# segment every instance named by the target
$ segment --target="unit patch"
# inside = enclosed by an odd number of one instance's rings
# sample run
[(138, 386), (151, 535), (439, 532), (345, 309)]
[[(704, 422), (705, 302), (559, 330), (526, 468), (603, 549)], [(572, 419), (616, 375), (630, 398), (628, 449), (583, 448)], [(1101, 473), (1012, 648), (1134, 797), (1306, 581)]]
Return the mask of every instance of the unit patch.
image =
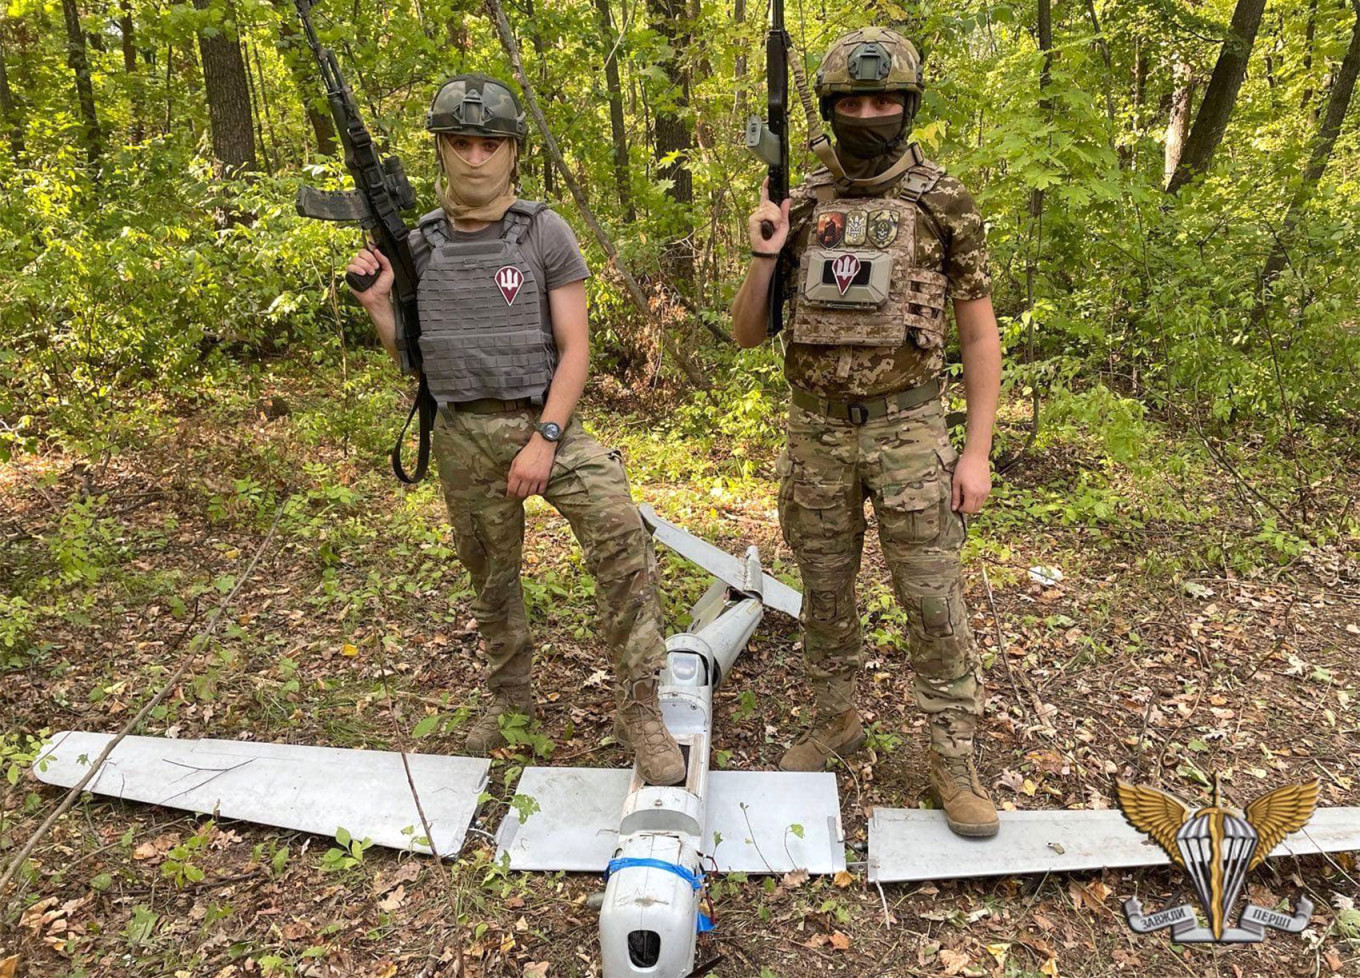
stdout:
[(852, 210), (847, 213), (845, 227), (844, 244), (848, 247), (858, 247), (865, 244), (866, 240), (868, 216), (867, 211), (861, 210)]
[(885, 209), (874, 211), (869, 215), (867, 233), (869, 242), (878, 248), (887, 248), (896, 238), (898, 231), (898, 215), (895, 211)]
[(495, 281), (508, 306), (512, 305), (524, 282), (523, 274), (516, 266), (508, 265), (499, 269), (495, 275)]
[(846, 215), (842, 212), (826, 212), (819, 216), (816, 231), (817, 241), (824, 247), (835, 247), (841, 242), (846, 230)]
[(842, 254), (833, 260), (831, 267), (839, 292), (843, 297), (861, 269), (861, 261), (854, 254)]

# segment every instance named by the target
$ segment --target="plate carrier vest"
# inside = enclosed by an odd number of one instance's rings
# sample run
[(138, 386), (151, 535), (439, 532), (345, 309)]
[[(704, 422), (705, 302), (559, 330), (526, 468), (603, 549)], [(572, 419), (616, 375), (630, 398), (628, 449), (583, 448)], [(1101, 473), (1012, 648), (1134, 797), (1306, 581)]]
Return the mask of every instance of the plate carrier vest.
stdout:
[(541, 401), (557, 366), (557, 350), (550, 326), (541, 309), (542, 285), (520, 246), (535, 216), (547, 207), (545, 203), (516, 200), (502, 218), (498, 240), (452, 241), (443, 210), (434, 210), (421, 217), (418, 228), (431, 248), (430, 260), (418, 284), (420, 343), (424, 376), (439, 407), (486, 398), (505, 400), (531, 398)]
[(905, 173), (894, 196), (878, 198), (836, 197), (830, 174), (816, 174), (807, 181), (818, 200), (808, 220), (812, 229), (799, 266), (793, 315), (788, 334), (791, 342), (817, 345), (902, 346), (909, 335), (916, 346), (927, 350), (943, 347), (945, 334), (944, 307), (950, 279), (939, 270), (917, 267), (918, 200), (937, 185), (945, 172), (942, 166), (922, 158), (914, 145), (919, 161)]

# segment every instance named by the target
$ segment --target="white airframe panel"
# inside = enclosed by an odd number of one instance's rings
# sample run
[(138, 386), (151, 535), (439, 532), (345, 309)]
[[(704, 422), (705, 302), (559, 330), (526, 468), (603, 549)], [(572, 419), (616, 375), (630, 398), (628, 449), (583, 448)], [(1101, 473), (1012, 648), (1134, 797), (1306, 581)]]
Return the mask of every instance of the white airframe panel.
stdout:
[[(712, 771), (709, 776), (705, 834), (700, 849), (713, 856), (720, 873), (781, 874), (799, 868), (814, 874), (831, 874), (845, 869), (844, 846), (835, 776), (830, 773)], [(530, 767), (524, 771), (515, 792), (533, 799), (538, 807), (523, 823), (512, 810), (501, 825), (497, 858), (508, 852), (513, 870), (603, 872), (617, 847), (619, 823), (633, 772), (623, 769)]]
[[(869, 824), (869, 879), (876, 882), (916, 881), (1009, 875), (1022, 875), (1162, 865), (1170, 862), (1161, 847), (1129, 825), (1118, 810), (1000, 811), (1000, 830), (993, 839), (967, 839), (950, 832), (942, 811), (876, 808)], [(1360, 808), (1319, 808), (1306, 828), (1289, 836), (1271, 853), (1271, 857), (1360, 850)]]
[[(208, 739), (182, 740), (130, 735), (117, 746), (86, 790), (103, 795), (333, 837), (343, 827), (356, 839), (368, 839), (383, 847), (429, 852), (411, 840), (425, 835), (410, 787), (413, 782), (430, 825), (432, 840), (441, 857), (458, 853), (487, 779), (489, 760), (407, 753), (411, 774), (410, 783), (398, 752)], [(82, 732), (60, 732), (33, 767), (38, 779), (67, 788), (78, 782), (112, 738), (109, 734)]]

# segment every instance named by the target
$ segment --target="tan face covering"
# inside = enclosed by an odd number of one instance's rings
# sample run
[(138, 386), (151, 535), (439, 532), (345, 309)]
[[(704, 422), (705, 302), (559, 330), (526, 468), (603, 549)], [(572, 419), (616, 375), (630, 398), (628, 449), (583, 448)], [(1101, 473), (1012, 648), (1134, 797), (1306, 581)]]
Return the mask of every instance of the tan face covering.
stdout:
[(436, 196), (450, 220), (481, 221), (492, 222), (500, 220), (517, 198), (512, 176), (517, 158), (517, 147), (512, 139), (503, 139), (497, 150), (475, 167), (456, 153), (444, 135), (436, 137), (441, 171), (435, 183)]

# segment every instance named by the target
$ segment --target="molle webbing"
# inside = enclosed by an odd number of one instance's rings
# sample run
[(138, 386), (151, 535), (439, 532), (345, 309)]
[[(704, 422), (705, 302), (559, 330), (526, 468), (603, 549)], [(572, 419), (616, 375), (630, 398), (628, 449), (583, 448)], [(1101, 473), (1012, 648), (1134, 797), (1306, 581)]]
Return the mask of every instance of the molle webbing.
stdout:
[(421, 343), (425, 373), (433, 396), (440, 406), (487, 398), (506, 400), (543, 397), (556, 366), (556, 349), (548, 319), (543, 313), (541, 271), (529, 263), (520, 246), (535, 216), (544, 208), (544, 204), (516, 201), (502, 218), (500, 236), (493, 240), (467, 241), (452, 240), (438, 211), (421, 220), (421, 230), (433, 253), (420, 283)]

